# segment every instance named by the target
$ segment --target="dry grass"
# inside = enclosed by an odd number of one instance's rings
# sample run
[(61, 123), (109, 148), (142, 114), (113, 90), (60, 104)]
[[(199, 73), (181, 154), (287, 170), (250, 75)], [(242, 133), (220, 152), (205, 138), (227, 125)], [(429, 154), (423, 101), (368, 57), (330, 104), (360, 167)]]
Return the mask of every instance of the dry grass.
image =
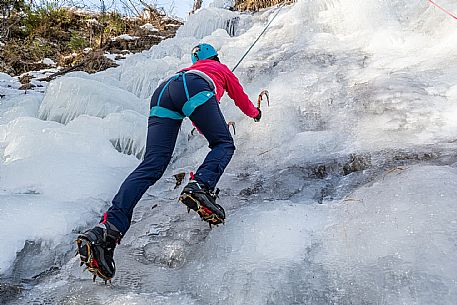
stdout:
[(292, 3), (296, 1), (294, 0), (237, 0), (235, 5), (235, 9), (245, 11), (245, 10), (254, 11), (258, 11), (261, 9), (273, 6), (278, 4), (285, 3)]
[[(60, 66), (65, 68), (70, 66), (77, 65), (89, 58), (95, 58), (89, 63), (83, 65), (83, 70), (89, 72), (97, 72), (116, 65), (112, 61), (103, 56), (99, 56), (103, 51), (118, 52), (125, 50), (133, 52), (140, 52), (160, 42), (162, 39), (174, 36), (177, 28), (169, 24), (181, 24), (157, 12), (151, 12), (147, 18), (125, 18), (116, 13), (92, 15), (77, 13), (73, 10), (62, 8), (45, 7), (34, 11), (29, 10), (21, 13), (12, 14), (9, 19), (9, 25), (8, 36), (0, 39), (5, 45), (0, 48), (0, 71), (12, 75), (19, 75), (25, 72), (49, 68), (40, 62), (45, 58), (50, 58)], [(140, 37), (137, 41), (112, 41), (112, 38), (122, 34), (127, 34)], [(158, 29), (160, 33), (152, 33), (140, 27), (146, 23), (150, 23)], [(82, 51), (87, 48), (94, 50), (87, 54)]]

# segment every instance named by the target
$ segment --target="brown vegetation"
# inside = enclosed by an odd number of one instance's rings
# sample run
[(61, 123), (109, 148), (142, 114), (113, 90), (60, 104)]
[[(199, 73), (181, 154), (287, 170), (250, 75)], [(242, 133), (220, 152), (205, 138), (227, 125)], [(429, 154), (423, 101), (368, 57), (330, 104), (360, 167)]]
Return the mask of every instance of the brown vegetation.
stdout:
[[(13, 6), (21, 1), (3, 0), (12, 2), (10, 5), (0, 4), (1, 21), (0, 28), (0, 72), (16, 75), (26, 72), (50, 67), (43, 62), (43, 58), (50, 58), (59, 66), (64, 68), (78, 65), (77, 69), (89, 72), (96, 72), (115, 65), (115, 63), (104, 56), (104, 52), (119, 53), (128, 51), (137, 52), (147, 49), (165, 39), (173, 36), (181, 22), (171, 19), (160, 12), (151, 8), (141, 17), (124, 17), (115, 12), (100, 14), (84, 12), (63, 8), (48, 6), (32, 10), (25, 5)], [(137, 37), (132, 40), (114, 39), (121, 34), (126, 34)], [(151, 31), (141, 26), (149, 23), (159, 31)]]
[(258, 11), (261, 9), (273, 6), (278, 4), (285, 3), (292, 3), (296, 1), (294, 0), (236, 0), (235, 7), (235, 9), (243, 11), (247, 10), (252, 11)]
[[(144, 12), (138, 13), (142, 17), (130, 18), (124, 17), (117, 13), (90, 13), (49, 5), (32, 9), (25, 0), (1, 0), (0, 7), (0, 71), (13, 75), (19, 75), (25, 72), (50, 68), (42, 59), (50, 57), (60, 68), (72, 70), (83, 70), (89, 72), (96, 72), (117, 65), (104, 56), (104, 52), (121, 54), (127, 52), (139, 52), (149, 48), (164, 39), (174, 36), (177, 29), (181, 23), (166, 16), (161, 12), (147, 5)], [(295, 0), (236, 0), (235, 9), (255, 11), (281, 3), (291, 3)], [(136, 39), (131, 40), (115, 39), (122, 34), (128, 34)], [(149, 23), (159, 31), (153, 32), (141, 26)]]

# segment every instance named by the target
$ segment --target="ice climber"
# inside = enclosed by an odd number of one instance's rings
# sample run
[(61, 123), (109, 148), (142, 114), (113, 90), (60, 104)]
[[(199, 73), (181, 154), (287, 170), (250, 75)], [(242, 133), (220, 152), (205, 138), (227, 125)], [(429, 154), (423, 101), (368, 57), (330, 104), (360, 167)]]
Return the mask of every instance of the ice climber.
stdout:
[(113, 257), (115, 247), (130, 227), (133, 209), (146, 191), (151, 186), (162, 176), (171, 159), (179, 130), (184, 118), (188, 117), (209, 143), (210, 150), (203, 163), (180, 194), (179, 201), (199, 214), (202, 219), (212, 224), (218, 224), (224, 221), (225, 213), (222, 207), (216, 203), (216, 185), (233, 155), (235, 148), (231, 134), (219, 106), (219, 101), (226, 90), (229, 96), (242, 111), (257, 122), (261, 120), (261, 111), (253, 105), (244, 91), (237, 78), (226, 65), (220, 63), (217, 51), (210, 44), (199, 44), (191, 51), (192, 65), (160, 84), (151, 97), (146, 148), (144, 159), (136, 169), (127, 177), (112, 201), (112, 205), (104, 215), (100, 224), (80, 235), (77, 240), (78, 250), (81, 260), (81, 265), (85, 264), (94, 275), (94, 281), (97, 276), (109, 281), (115, 274), (115, 265)]

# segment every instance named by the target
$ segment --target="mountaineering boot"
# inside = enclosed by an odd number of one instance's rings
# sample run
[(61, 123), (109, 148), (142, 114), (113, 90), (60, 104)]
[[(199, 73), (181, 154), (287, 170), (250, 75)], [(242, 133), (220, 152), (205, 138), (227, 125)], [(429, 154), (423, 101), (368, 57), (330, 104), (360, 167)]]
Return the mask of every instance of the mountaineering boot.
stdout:
[(106, 221), (106, 215), (105, 220), (93, 228), (79, 235), (76, 241), (78, 247), (77, 254), (79, 254), (81, 261), (81, 266), (85, 264), (87, 270), (94, 274), (94, 281), (97, 276), (106, 281), (110, 281), (115, 274), (115, 265), (113, 257), (115, 247), (120, 242), (122, 235), (115, 226)]
[(211, 225), (216, 225), (224, 222), (225, 218), (225, 212), (223, 208), (215, 202), (218, 195), (218, 189), (216, 192), (212, 192), (203, 185), (194, 180), (190, 180), (188, 184), (184, 188), (179, 198), (179, 201), (188, 207), (189, 211), (191, 209), (197, 212), (203, 220), (208, 222)]

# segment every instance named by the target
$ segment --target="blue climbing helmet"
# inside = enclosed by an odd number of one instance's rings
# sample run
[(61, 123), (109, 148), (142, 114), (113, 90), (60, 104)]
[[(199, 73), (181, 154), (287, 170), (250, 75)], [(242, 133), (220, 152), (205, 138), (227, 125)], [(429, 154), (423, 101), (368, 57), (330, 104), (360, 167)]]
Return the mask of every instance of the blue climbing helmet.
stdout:
[(194, 63), (200, 60), (208, 59), (218, 55), (218, 54), (214, 47), (209, 44), (199, 44), (193, 48), (191, 53), (192, 63)]

